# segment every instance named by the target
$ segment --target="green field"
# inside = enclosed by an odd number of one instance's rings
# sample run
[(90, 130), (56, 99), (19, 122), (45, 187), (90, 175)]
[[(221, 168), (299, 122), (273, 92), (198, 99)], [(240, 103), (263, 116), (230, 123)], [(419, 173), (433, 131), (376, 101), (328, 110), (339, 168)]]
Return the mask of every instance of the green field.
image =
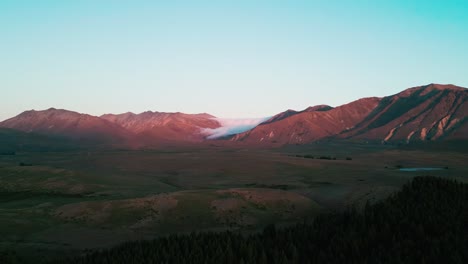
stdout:
[[(0, 250), (12, 249), (30, 256), (45, 254), (53, 256), (62, 252), (80, 252), (85, 249), (108, 247), (129, 240), (147, 239), (170, 234), (209, 230), (214, 231), (231, 229), (249, 232), (258, 230), (271, 223), (290, 224), (323, 212), (345, 209), (350, 206), (360, 207), (367, 201), (376, 201), (388, 196), (413, 177), (421, 175), (430, 175), (452, 178), (468, 182), (467, 152), (436, 148), (424, 149), (383, 145), (332, 143), (322, 143), (303, 146), (291, 146), (279, 149), (263, 149), (231, 147), (203, 146), (186, 148), (176, 147), (154, 150), (80, 150), (53, 152), (17, 152), (13, 155), (0, 155)], [(437, 167), (443, 170), (420, 172), (400, 172), (399, 167)], [(317, 159), (323, 156), (333, 157), (337, 160)], [(312, 155), (315, 159), (298, 156)]]

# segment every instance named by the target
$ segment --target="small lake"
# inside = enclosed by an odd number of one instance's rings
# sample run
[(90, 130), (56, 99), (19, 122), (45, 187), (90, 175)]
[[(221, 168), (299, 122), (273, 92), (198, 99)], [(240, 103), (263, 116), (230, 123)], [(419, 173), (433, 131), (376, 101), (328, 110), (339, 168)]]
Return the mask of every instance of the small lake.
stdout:
[(444, 168), (431, 168), (429, 167), (425, 168), (421, 167), (423, 168), (401, 168), (398, 170), (403, 171), (409, 172), (422, 171), (429, 171), (444, 170)]

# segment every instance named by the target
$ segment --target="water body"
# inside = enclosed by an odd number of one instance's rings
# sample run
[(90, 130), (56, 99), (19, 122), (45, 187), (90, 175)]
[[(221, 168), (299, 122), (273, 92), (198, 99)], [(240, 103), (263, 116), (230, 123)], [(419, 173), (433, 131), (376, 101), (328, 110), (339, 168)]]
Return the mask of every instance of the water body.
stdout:
[(443, 168), (432, 168), (429, 167), (425, 168), (401, 168), (398, 170), (403, 171), (409, 172), (420, 171), (428, 171), (443, 170)]

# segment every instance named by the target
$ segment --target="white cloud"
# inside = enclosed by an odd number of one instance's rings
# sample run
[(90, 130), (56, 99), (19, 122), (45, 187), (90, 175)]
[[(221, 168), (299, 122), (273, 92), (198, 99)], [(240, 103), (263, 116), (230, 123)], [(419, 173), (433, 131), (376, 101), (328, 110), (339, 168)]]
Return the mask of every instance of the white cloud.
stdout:
[(202, 129), (202, 133), (206, 135), (208, 139), (213, 139), (225, 136), (244, 132), (249, 130), (255, 127), (259, 124), (269, 119), (271, 117), (265, 117), (263, 118), (251, 118), (241, 119), (219, 118), (215, 118), (221, 125), (221, 127), (213, 129), (209, 128)]

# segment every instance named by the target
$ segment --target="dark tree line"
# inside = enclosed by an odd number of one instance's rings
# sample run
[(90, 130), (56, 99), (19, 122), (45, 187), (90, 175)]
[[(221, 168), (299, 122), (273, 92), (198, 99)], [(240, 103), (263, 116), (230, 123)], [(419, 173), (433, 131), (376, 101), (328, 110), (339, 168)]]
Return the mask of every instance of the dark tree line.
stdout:
[[(303, 155), (295, 154), (297, 155), (289, 155), (292, 156), (301, 158), (314, 159), (329, 160), (337, 160), (337, 158), (336, 157), (328, 156), (320, 156), (314, 157), (314, 156), (309, 154)], [(346, 157), (345, 160), (352, 160), (352, 158), (350, 157)]]
[(409, 183), (403, 186), (402, 190), (381, 202), (366, 205), (364, 209), (359, 211), (352, 209), (339, 213), (321, 215), (311, 222), (280, 229), (270, 226), (260, 233), (247, 236), (233, 232), (211, 233), (196, 233), (189, 235), (175, 235), (150, 241), (130, 242), (111, 249), (92, 253), (85, 256), (54, 263), (79, 263), (83, 264), (100, 263), (278, 263), (468, 263), (468, 185), (451, 180), (433, 177), (416, 177)]

